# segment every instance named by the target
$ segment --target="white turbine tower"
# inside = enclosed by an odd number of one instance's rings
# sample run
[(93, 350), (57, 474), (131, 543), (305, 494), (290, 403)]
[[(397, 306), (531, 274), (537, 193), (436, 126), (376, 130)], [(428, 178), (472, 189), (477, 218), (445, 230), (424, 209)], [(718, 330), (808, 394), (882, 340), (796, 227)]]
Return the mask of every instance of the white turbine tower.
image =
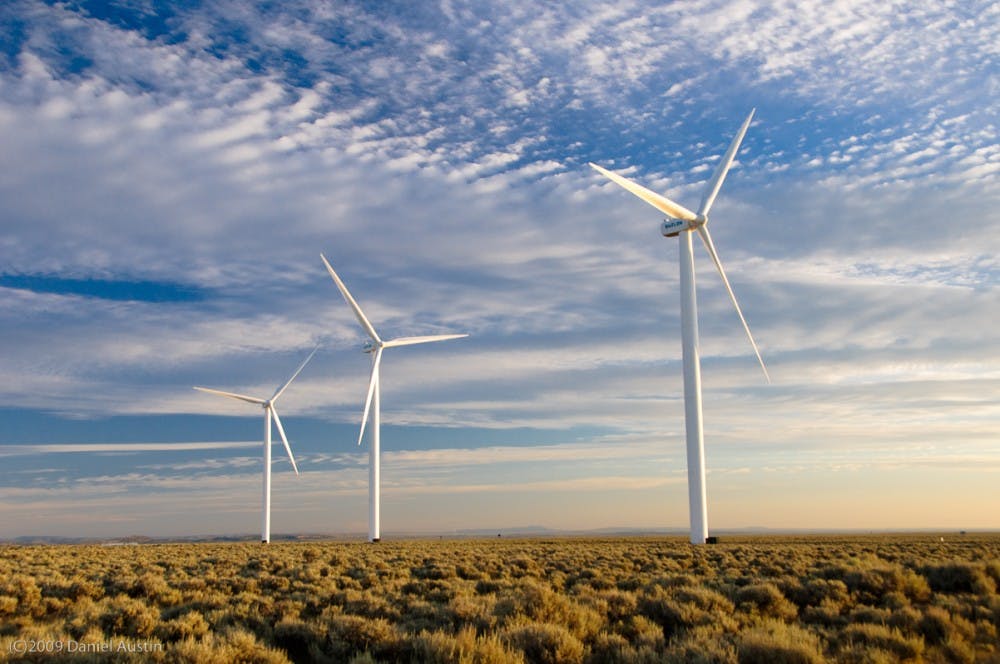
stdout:
[(614, 182), (667, 215), (661, 226), (662, 235), (669, 237), (679, 236), (682, 339), (690, 521), (690, 540), (692, 544), (704, 544), (708, 538), (700, 367), (694, 263), (691, 231), (697, 232), (720, 275), (766, 378), (770, 382), (767, 370), (718, 256), (707, 227), (709, 211), (717, 196), (754, 114), (752, 110), (731, 143), (709, 182), (697, 214), (661, 195), (592, 163), (589, 165)]
[(276, 390), (268, 400), (204, 387), (194, 387), (194, 389), (262, 406), (265, 414), (265, 429), (263, 453), (262, 529), (261, 539), (262, 543), (270, 543), (271, 464), (272, 420), (276, 425), (281, 438), (296, 475), (298, 475), (298, 470), (279, 416), (274, 404), (291, 383), (299, 374), (317, 351), (318, 345), (286, 382)]
[(324, 265), (347, 303), (352, 309), (357, 319), (371, 339), (365, 343), (363, 352), (373, 354), (373, 364), (370, 382), (366, 398), (358, 441), (358, 445), (361, 444), (370, 412), (373, 413), (371, 444), (369, 454), (369, 541), (377, 543), (380, 539), (380, 396), (379, 373), (382, 353), (385, 348), (411, 345), (467, 337), (467, 334), (454, 334), (398, 338), (386, 341), (382, 340), (346, 287), (323, 254), (320, 255)]

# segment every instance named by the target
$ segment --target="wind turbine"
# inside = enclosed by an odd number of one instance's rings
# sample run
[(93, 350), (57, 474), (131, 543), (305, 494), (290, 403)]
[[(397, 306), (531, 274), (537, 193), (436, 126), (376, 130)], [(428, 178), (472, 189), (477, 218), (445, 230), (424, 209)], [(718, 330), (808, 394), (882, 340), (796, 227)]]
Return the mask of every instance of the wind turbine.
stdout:
[(358, 443), (361, 444), (370, 412), (372, 414), (371, 444), (369, 454), (369, 541), (377, 543), (380, 539), (380, 388), (379, 371), (383, 350), (387, 348), (419, 344), (465, 337), (469, 334), (455, 334), (409, 337), (404, 337), (383, 341), (326, 258), (321, 254), (324, 265), (347, 303), (352, 309), (357, 319), (370, 338), (363, 347), (363, 352), (372, 354), (372, 373), (365, 402)]
[(318, 345), (286, 382), (276, 390), (268, 400), (204, 387), (194, 387), (194, 389), (262, 406), (265, 414), (265, 429), (263, 455), (262, 533), (261, 538), (262, 543), (270, 543), (271, 464), (272, 419), (277, 428), (296, 475), (299, 473), (278, 413), (274, 406), (276, 401), (299, 374), (317, 351)]
[(708, 538), (701, 386), (695, 279), (693, 258), (692, 231), (697, 232), (720, 275), (766, 378), (770, 382), (767, 370), (718, 256), (707, 227), (709, 211), (716, 198), (754, 115), (755, 109), (749, 114), (723, 156), (707, 186), (704, 196), (696, 213), (636, 183), (592, 163), (589, 166), (668, 216), (661, 224), (662, 234), (667, 237), (679, 237), (682, 344), (690, 522), (690, 540), (692, 544), (704, 544)]

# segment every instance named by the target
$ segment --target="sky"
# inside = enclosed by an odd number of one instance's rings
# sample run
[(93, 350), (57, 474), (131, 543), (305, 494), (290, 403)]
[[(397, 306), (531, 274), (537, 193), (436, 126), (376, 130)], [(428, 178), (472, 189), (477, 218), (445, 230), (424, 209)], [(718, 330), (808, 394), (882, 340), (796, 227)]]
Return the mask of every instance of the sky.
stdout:
[(0, 11), (0, 538), (251, 535), (259, 532), (263, 420), (260, 409), (190, 389), (195, 384), (267, 398), (317, 345), (321, 349), (277, 404), (300, 469), (296, 477), (279, 443), (273, 453), (272, 534), (363, 534), (367, 529), (367, 443), (356, 443), (370, 366), (361, 329), (321, 264), (324, 252), (383, 337), (468, 332), (465, 339), (385, 351), (382, 366), (382, 535), (514, 529), (688, 528), (676, 239), (659, 235), (660, 214), (587, 167), (596, 162), (694, 208), (716, 163), (751, 108), (757, 112), (712, 213), (712, 236), (773, 380), (767, 384), (710, 259), (696, 246), (710, 529), (1000, 529), (1000, 57), (1000, 5), (985, 0), (920, 2), (714, 0), (545, 3), (411, 2), (76, 1), (11, 0)]

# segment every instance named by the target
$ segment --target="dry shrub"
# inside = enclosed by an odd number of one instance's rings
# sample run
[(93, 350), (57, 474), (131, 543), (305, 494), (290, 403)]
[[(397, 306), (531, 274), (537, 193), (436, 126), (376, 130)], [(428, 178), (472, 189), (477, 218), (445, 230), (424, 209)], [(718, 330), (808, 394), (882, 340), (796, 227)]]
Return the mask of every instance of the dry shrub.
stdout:
[(201, 641), (190, 638), (171, 645), (169, 651), (170, 660), (179, 664), (211, 664), (227, 662), (238, 662), (242, 664), (290, 664), (290, 661), (284, 653), (260, 643), (252, 633), (244, 630), (232, 629), (220, 635), (209, 633)]
[(456, 576), (455, 566), (451, 565), (444, 565), (435, 559), (426, 558), (421, 565), (412, 567), (409, 574), (415, 579), (443, 580), (452, 578)]
[(274, 626), (273, 635), (274, 644), (279, 648), (285, 651), (290, 659), (296, 662), (309, 661), (316, 661), (323, 658), (323, 647), (325, 639), (325, 635), (318, 625), (307, 623), (297, 620), (283, 620)]
[(626, 638), (619, 634), (611, 632), (600, 632), (595, 638), (587, 658), (587, 664), (632, 664), (639, 661), (639, 655)]
[(925, 603), (930, 600), (932, 593), (931, 588), (926, 579), (921, 575), (911, 569), (904, 569), (902, 577), (902, 587), (898, 589), (908, 598), (913, 601), (921, 603)]
[(846, 664), (897, 664), (901, 661), (896, 655), (888, 651), (872, 647), (868, 647), (862, 644), (854, 644), (852, 643), (838, 651), (836, 659), (834, 661)]
[(862, 646), (868, 650), (881, 650), (891, 653), (902, 661), (917, 660), (923, 655), (924, 643), (922, 638), (907, 637), (897, 629), (883, 625), (869, 624), (853, 624), (846, 627), (839, 636), (841, 642), (849, 646)]
[(406, 598), (404, 606), (400, 608), (401, 618), (397, 621), (397, 625), (402, 631), (416, 633), (423, 631), (432, 631), (448, 627), (451, 623), (451, 616), (446, 604), (434, 603), (422, 599)]
[(259, 579), (259, 586), (261, 591), (270, 594), (275, 594), (284, 592), (289, 590), (291, 583), (290, 579), (285, 576), (281, 576), (265, 575)]
[(973, 639), (976, 633), (976, 627), (967, 620), (957, 615), (953, 615), (941, 607), (928, 607), (918, 622), (917, 629), (927, 643), (937, 645), (949, 642), (963, 641)]
[(131, 597), (155, 600), (161, 595), (169, 591), (169, 589), (163, 577), (152, 572), (147, 572), (132, 581), (128, 593)]
[(937, 592), (952, 593), (969, 593), (981, 595), (992, 595), (996, 593), (996, 581), (988, 574), (985, 565), (970, 563), (949, 563), (942, 565), (924, 567), (923, 572), (932, 589)]
[(64, 623), (65, 628), (74, 640), (94, 642), (94, 639), (85, 639), (84, 636), (92, 632), (96, 633), (98, 641), (103, 640), (104, 637), (97, 626), (104, 607), (96, 603), (89, 598), (83, 598), (74, 605), (72, 613)]
[(975, 632), (975, 639), (977, 643), (985, 644), (992, 652), (996, 644), (1000, 644), (1000, 637), (997, 626), (992, 622), (984, 617), (979, 619), (974, 626)]
[(676, 589), (672, 594), (680, 601), (706, 611), (718, 614), (731, 614), (734, 610), (734, 604), (723, 595), (711, 589), (700, 586), (688, 586)]
[(694, 587), (699, 585), (701, 580), (694, 576), (689, 574), (679, 574), (675, 575), (654, 578), (646, 583), (645, 589), (650, 590), (656, 586), (667, 588)]
[(349, 589), (334, 594), (330, 599), (330, 605), (340, 606), (344, 612), (371, 618), (381, 618), (391, 621), (399, 620), (401, 614), (399, 607), (389, 602), (385, 595), (366, 590)]
[(944, 609), (937, 607), (929, 607), (924, 613), (919, 622), (919, 631), (927, 643), (934, 644), (940, 644), (947, 640), (954, 632), (950, 614)]
[(652, 594), (641, 596), (638, 601), (638, 609), (641, 614), (657, 624), (660, 628), (664, 637), (671, 637), (680, 630), (693, 626), (701, 622), (710, 622), (711, 616), (695, 607), (684, 605), (676, 601), (667, 593), (659, 590)]
[[(897, 610), (909, 607), (912, 605), (904, 593), (897, 591), (891, 591), (884, 596), (883, 599), (882, 606), (889, 610)], [(920, 577), (922, 581), (924, 579)]]
[(522, 619), (542, 623), (551, 623), (563, 625), (576, 638), (585, 640), (597, 634), (603, 624), (603, 618), (592, 609), (579, 604), (534, 580), (524, 580), (516, 587), (504, 593), (495, 605), (494, 614), (501, 624), (511, 624)]
[(790, 625), (778, 620), (769, 620), (740, 633), (735, 641), (739, 664), (822, 664), (825, 660), (818, 635), (794, 625)]
[(680, 631), (700, 625), (714, 624), (732, 628), (732, 615), (734, 608), (733, 603), (720, 594), (707, 588), (695, 587), (666, 588), (656, 585), (649, 587), (638, 599), (638, 611), (661, 626), (665, 637), (671, 637)]
[(208, 623), (200, 612), (193, 610), (177, 616), (156, 626), (156, 634), (162, 640), (168, 642), (180, 641), (191, 638), (200, 638), (210, 631), (210, 627)]
[(582, 662), (585, 650), (583, 643), (561, 625), (549, 623), (521, 623), (504, 630), (503, 637), (513, 648), (523, 651), (525, 659), (533, 664), (577, 664)]
[(718, 631), (710, 627), (705, 626), (696, 628), (673, 640), (662, 654), (649, 661), (662, 662), (669, 664), (736, 664), (738, 660), (736, 650), (729, 638), (724, 638)]
[(977, 660), (975, 647), (970, 643), (961, 639), (951, 638), (939, 647), (945, 661), (952, 662), (956, 664), (971, 664)]
[(493, 614), (495, 597), (490, 597), (458, 595), (450, 600), (448, 604), (448, 610), (451, 615), (452, 625), (457, 628), (467, 625), (471, 625), (479, 631), (485, 631), (491, 629), (496, 622)]
[(823, 606), (829, 608), (839, 608), (849, 601), (849, 592), (845, 583), (839, 579), (811, 578), (797, 588), (790, 598), (800, 607), (810, 606), (814, 607)]
[(376, 661), (370, 653), (366, 652), (353, 656), (346, 664), (381, 664)]
[(579, 585), (588, 586), (596, 590), (606, 590), (614, 587), (614, 584), (600, 571), (590, 568), (585, 568), (569, 576), (566, 583), (567, 587)]
[(606, 603), (606, 613), (609, 620), (615, 622), (623, 620), (633, 615), (637, 612), (638, 603), (636, 595), (630, 592), (626, 592), (619, 590), (608, 590), (600, 593), (598, 597)]
[(110, 636), (129, 636), (138, 638), (151, 636), (160, 620), (160, 613), (149, 607), (142, 601), (124, 595), (120, 595), (106, 602), (104, 611), (100, 617), (99, 622), (104, 633)]
[(639, 590), (644, 584), (644, 582), (642, 578), (638, 576), (630, 576), (619, 579), (615, 585), (619, 590), (631, 592)]
[(351, 656), (365, 652), (371, 652), (377, 655), (383, 652), (392, 653), (399, 647), (399, 640), (393, 626), (386, 620), (381, 618), (369, 619), (354, 615), (332, 614), (326, 618), (326, 642), (323, 650), (331, 655), (335, 661), (342, 661)]
[(73, 579), (67, 591), (68, 597), (77, 600), (88, 598), (96, 600), (103, 597), (103, 587), (86, 578), (77, 577)]
[(485, 575), (483, 571), (474, 565), (458, 564), (455, 568), (455, 574), (460, 579), (470, 581), (474, 581), (482, 579)]
[(17, 613), (17, 608), (19, 603), (18, 598), (7, 595), (0, 595), (0, 615), (13, 615)]
[(475, 590), (477, 594), (484, 595), (493, 594), (499, 592), (504, 587), (502, 583), (493, 579), (480, 579), (475, 586)]
[(515, 578), (532, 577), (538, 577), (543, 575), (544, 573), (538, 565), (534, 557), (526, 555), (521, 555), (512, 559), (507, 562), (507, 567), (511, 576)]
[(799, 616), (802, 623), (819, 625), (836, 628), (847, 624), (847, 618), (841, 612), (841, 607), (833, 602), (824, 601), (821, 605), (805, 607)]
[(620, 633), (627, 638), (635, 647), (640, 648), (646, 647), (657, 651), (663, 649), (665, 642), (664, 633), (662, 627), (651, 619), (641, 615), (635, 615), (621, 625)]
[(14, 604), (8, 598), (2, 601), (7, 613), (25, 616), (42, 615), (45, 609), (41, 601), (42, 595), (41, 590), (33, 577), (22, 574), (16, 574), (0, 584), (0, 597), (13, 598)]
[(892, 593), (897, 592), (919, 602), (927, 601), (930, 596), (930, 589), (925, 579), (911, 570), (898, 567), (879, 567), (873, 568), (850, 570), (844, 577), (844, 581), (849, 590), (856, 593), (860, 602), (866, 604), (883, 604)]
[(772, 583), (763, 583), (747, 586), (739, 589), (736, 593), (736, 602), (740, 610), (755, 614), (764, 617), (774, 618), (787, 621), (794, 620), (798, 613), (797, 607), (785, 597), (779, 589)]
[(401, 592), (419, 597), (435, 602), (447, 602), (458, 593), (460, 586), (452, 580), (442, 580), (427, 579), (421, 580), (409, 581), (400, 587)]
[(411, 640), (412, 659), (425, 664), (516, 664), (525, 662), (522, 653), (509, 650), (496, 634), (479, 636), (471, 626), (466, 626), (454, 634), (442, 631), (422, 632)]
[(852, 611), (848, 617), (848, 622), (862, 624), (888, 624), (893, 614), (889, 610), (877, 607), (865, 606), (860, 606)]
[(266, 595), (255, 595), (247, 593), (241, 593), (233, 597), (228, 598), (228, 602), (219, 609), (205, 614), (212, 615), (218, 614), (219, 616), (209, 621), (217, 628), (227, 626), (247, 629), (259, 635), (267, 633), (274, 622), (273, 615), (274, 598)]
[(996, 587), (1000, 589), (1000, 560), (993, 560), (986, 563), (984, 569), (988, 576), (993, 580)]
[(888, 626), (898, 628), (901, 632), (913, 634), (918, 632), (919, 625), (923, 617), (922, 613), (911, 606), (907, 606), (902, 608), (895, 610), (890, 614), (885, 622)]

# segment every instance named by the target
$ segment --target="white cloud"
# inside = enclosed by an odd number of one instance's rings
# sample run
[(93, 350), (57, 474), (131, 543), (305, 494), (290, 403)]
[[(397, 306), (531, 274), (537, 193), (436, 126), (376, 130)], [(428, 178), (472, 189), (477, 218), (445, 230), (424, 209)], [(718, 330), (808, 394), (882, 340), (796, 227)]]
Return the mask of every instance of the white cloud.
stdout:
[[(758, 116), (713, 214), (713, 236), (777, 385), (766, 389), (711, 265), (697, 255), (708, 428), (727, 439), (758, 447), (756, 432), (780, 420), (780, 443), (820, 445), (826, 436), (854, 450), (876, 429), (886, 439), (982, 441), (999, 416), (980, 400), (997, 382), (996, 300), (1000, 151), (990, 105), (989, 59), (997, 53), (995, 6), (905, 8), (844, 1), (798, 5), (701, 0), (681, 5), (562, 6), (448, 4), (427, 14), (305, 3), (294, 12), (230, 3), (180, 11), (175, 24), (187, 39), (155, 40), (64, 7), (22, 2), (27, 37), (13, 67), (0, 72), (0, 192), (4, 273), (167, 282), (199, 288), (204, 300), (169, 303), (122, 302), (1, 288), (0, 321), (7, 353), (0, 364), (7, 406), (96, 417), (127, 413), (239, 413), (191, 391), (193, 383), (267, 394), (318, 340), (327, 345), (281, 411), (355, 421), (367, 375), (357, 324), (324, 273), (316, 254), (326, 252), (384, 335), (470, 331), (470, 339), (386, 358), (386, 419), (399, 425), (565, 428), (584, 425), (626, 431), (681, 431), (676, 248), (657, 233), (658, 215), (586, 170), (594, 159), (692, 205), (739, 120), (757, 98)], [(59, 45), (91, 62), (74, 72)], [(223, 18), (247, 37), (238, 40), (218, 26)], [(551, 479), (580, 488), (588, 478)]]
[(56, 444), (6, 445), (0, 448), (0, 456), (15, 456), (45, 454), (88, 453), (86, 454), (105, 453), (120, 453), (162, 451), (184, 451), (234, 449), (260, 446), (259, 442), (214, 442), (133, 443), (78, 443)]

